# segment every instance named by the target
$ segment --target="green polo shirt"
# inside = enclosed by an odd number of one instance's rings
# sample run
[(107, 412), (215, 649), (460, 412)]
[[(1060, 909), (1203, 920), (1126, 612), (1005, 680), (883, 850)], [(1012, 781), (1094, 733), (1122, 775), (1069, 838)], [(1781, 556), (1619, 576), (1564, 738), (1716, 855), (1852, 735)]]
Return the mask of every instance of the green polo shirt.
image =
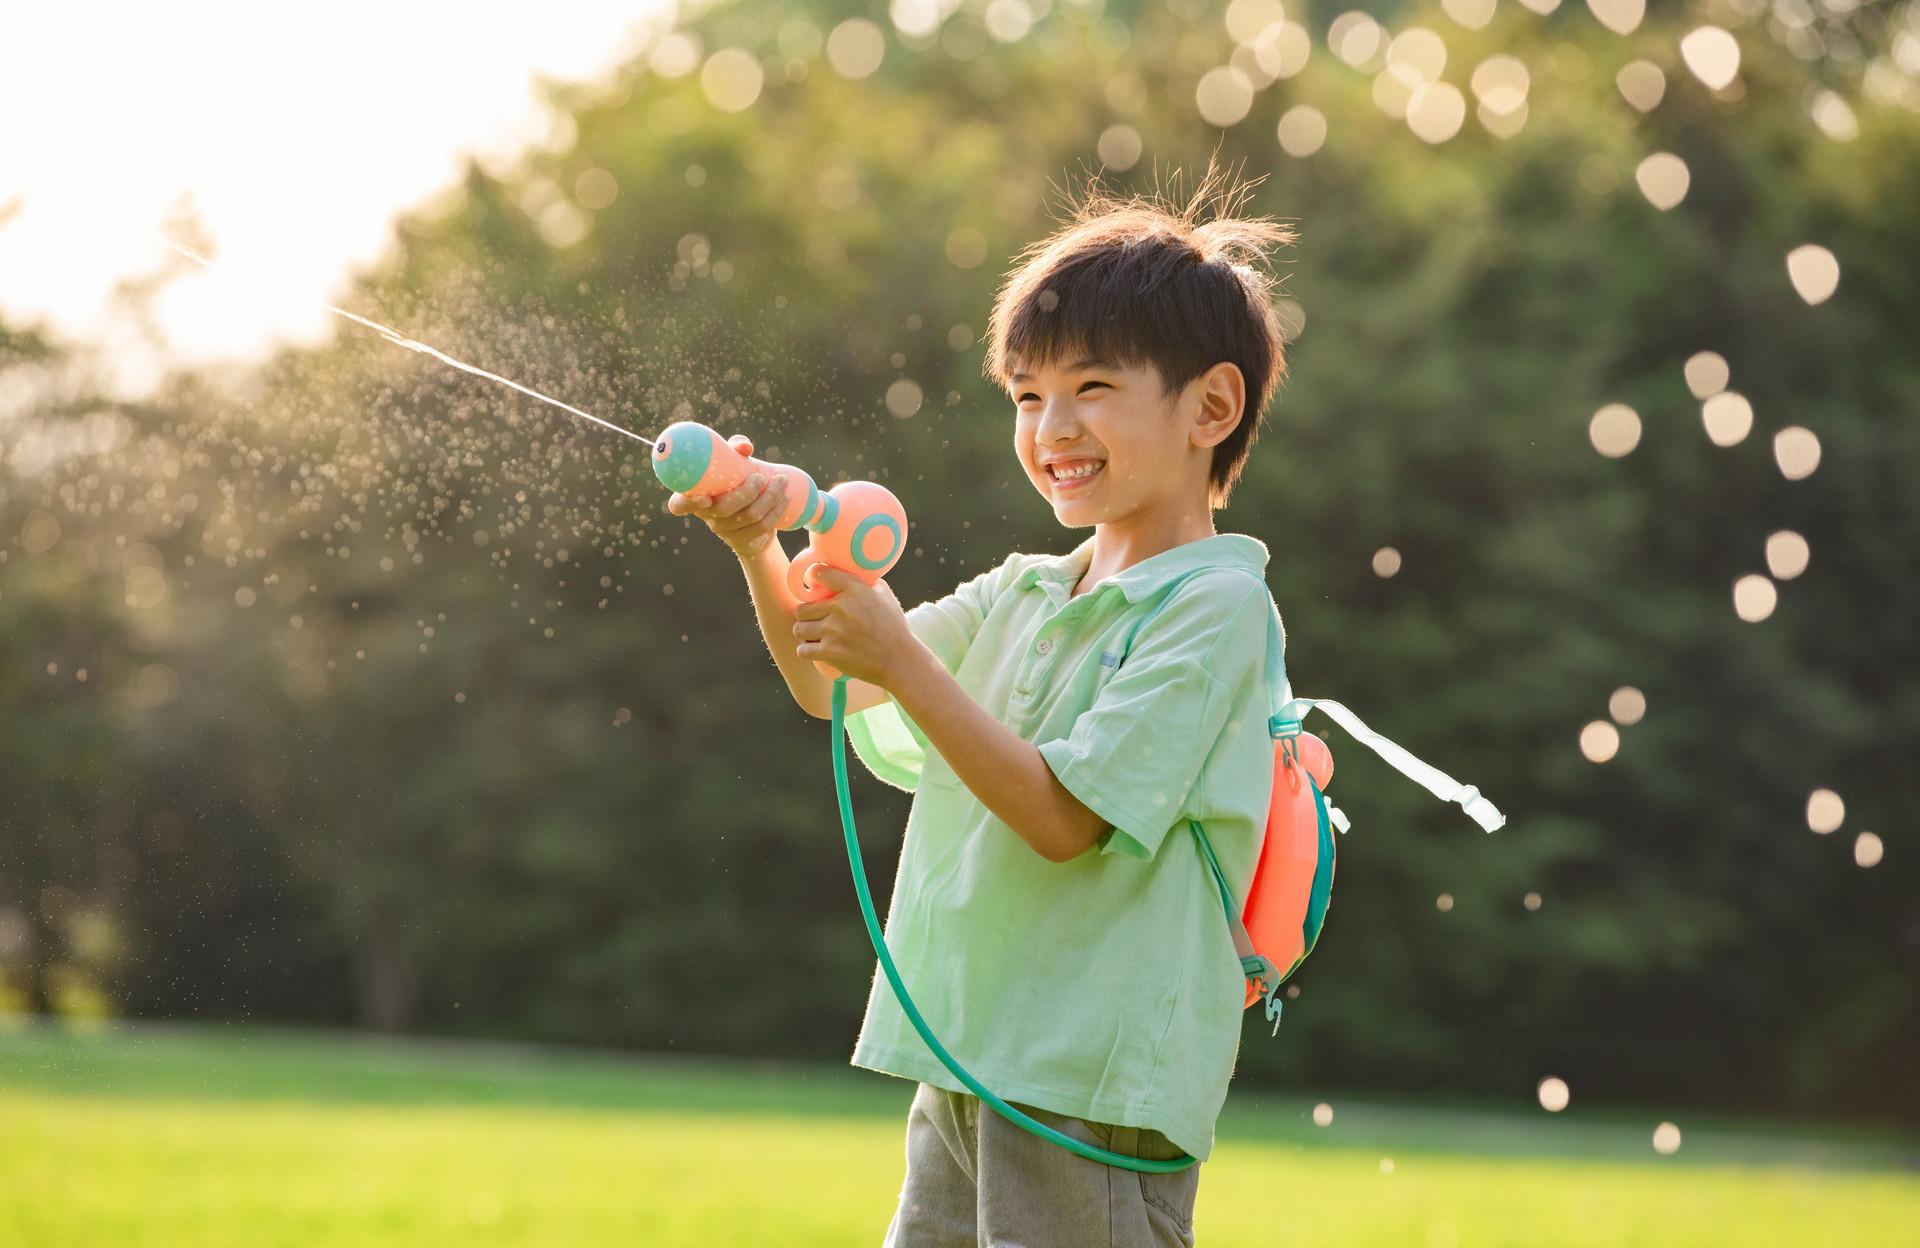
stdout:
[[(1244, 901), (1263, 838), (1274, 769), (1264, 674), (1272, 599), (1265, 585), (1266, 545), (1246, 535), (1220, 534), (1164, 551), (1070, 598), (1094, 554), (1091, 538), (1065, 557), (1016, 553), (945, 597), (907, 611), (908, 624), (973, 699), (1038, 749), (1064, 787), (1111, 825), (1095, 846), (1067, 863), (1048, 862), (977, 800), (895, 702), (881, 702), (846, 721), (857, 755), (882, 780), (915, 793), (884, 933), (902, 978), (931, 1029), (960, 1063), (1003, 1099), (1099, 1122), (1156, 1129), (1196, 1158), (1206, 1159), (1239, 1047), (1244, 982), (1216, 886), (1186, 819), (1202, 821), (1238, 904)], [(852, 1064), (966, 1092), (912, 1029), (878, 966)], [(1174, 577), (1199, 568), (1222, 569), (1184, 581), (1119, 662), (1124, 636), (1169, 594)]]

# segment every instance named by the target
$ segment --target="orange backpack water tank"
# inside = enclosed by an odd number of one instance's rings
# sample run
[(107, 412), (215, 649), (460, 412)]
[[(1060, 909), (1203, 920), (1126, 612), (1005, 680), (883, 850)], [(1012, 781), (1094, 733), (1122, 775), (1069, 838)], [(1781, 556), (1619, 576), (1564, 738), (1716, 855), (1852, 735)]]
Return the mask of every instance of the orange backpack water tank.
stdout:
[[(1312, 949), (1324, 922), (1334, 876), (1335, 850), (1323, 795), (1334, 768), (1330, 750), (1320, 738), (1305, 732), (1276, 741), (1274, 781), (1263, 844), (1241, 919), (1254, 950), (1268, 959), (1284, 981)], [(1244, 1005), (1250, 1006), (1264, 994), (1259, 981), (1249, 978)]]

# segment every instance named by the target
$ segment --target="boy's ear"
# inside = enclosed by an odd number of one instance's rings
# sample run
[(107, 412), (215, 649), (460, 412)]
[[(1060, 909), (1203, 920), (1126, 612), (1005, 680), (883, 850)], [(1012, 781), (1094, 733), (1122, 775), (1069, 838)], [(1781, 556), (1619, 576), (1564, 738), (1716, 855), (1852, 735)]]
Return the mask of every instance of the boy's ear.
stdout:
[(1230, 435), (1243, 418), (1245, 403), (1245, 384), (1243, 375), (1237, 366), (1230, 362), (1221, 362), (1208, 369), (1191, 383), (1190, 393), (1197, 395), (1197, 410), (1193, 418), (1192, 438), (1196, 445), (1209, 448), (1218, 444)]

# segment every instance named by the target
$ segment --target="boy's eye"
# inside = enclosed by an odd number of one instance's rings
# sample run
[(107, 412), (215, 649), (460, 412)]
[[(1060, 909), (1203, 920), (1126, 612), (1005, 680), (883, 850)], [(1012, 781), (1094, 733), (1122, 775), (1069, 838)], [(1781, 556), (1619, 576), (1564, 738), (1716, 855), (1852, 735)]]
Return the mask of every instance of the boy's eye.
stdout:
[[(1093, 387), (1112, 388), (1109, 384), (1102, 381), (1087, 381), (1080, 386), (1078, 392), (1083, 394)], [(1023, 404), (1029, 400), (1038, 401), (1040, 396), (1032, 392), (1028, 392), (1017, 395), (1015, 404)]]

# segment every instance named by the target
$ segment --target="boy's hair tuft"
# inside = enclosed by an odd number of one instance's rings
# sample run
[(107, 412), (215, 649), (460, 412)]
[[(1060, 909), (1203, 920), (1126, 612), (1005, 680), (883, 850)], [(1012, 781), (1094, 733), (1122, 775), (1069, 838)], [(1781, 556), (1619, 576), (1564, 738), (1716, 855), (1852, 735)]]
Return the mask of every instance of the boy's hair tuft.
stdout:
[(1209, 473), (1209, 506), (1225, 507), (1257, 438), (1259, 421), (1285, 374), (1284, 334), (1270, 300), (1279, 283), (1264, 270), (1268, 249), (1296, 242), (1296, 231), (1272, 218), (1236, 216), (1260, 180), (1244, 183), (1212, 163), (1184, 208), (1163, 194), (1116, 196), (1091, 177), (1062, 228), (1023, 251), (999, 290), (989, 321), (985, 373), (1004, 390), (1017, 359), (1039, 364), (1095, 356), (1126, 366), (1154, 365), (1169, 396), (1218, 363), (1231, 362), (1244, 376), (1246, 400), (1240, 423), (1214, 450)]

